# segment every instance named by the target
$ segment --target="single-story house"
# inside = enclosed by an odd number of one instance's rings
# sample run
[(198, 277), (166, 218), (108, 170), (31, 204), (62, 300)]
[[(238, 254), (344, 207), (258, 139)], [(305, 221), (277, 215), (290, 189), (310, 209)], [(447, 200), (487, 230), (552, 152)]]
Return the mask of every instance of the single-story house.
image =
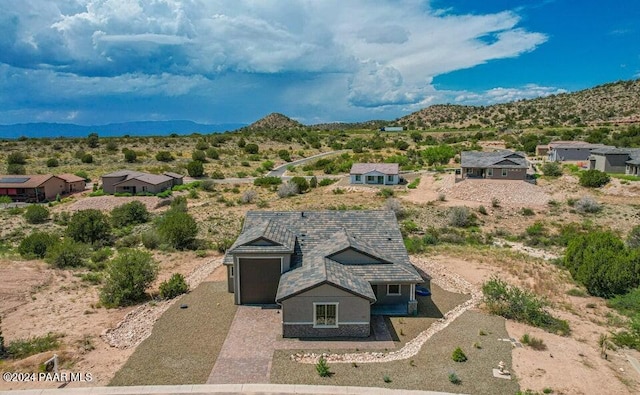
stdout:
[(593, 150), (605, 148), (614, 148), (603, 144), (594, 144), (582, 141), (556, 141), (548, 144), (547, 157), (548, 161), (585, 161), (589, 160), (590, 155)]
[(170, 177), (174, 179), (173, 184), (176, 185), (182, 185), (183, 183), (184, 175), (172, 172), (164, 172), (163, 175)]
[(462, 151), (461, 158), (462, 178), (468, 178), (506, 179), (513, 180), (525, 180), (529, 165), (526, 159), (525, 154), (508, 150), (490, 152)]
[(57, 176), (62, 179), (66, 182), (66, 193), (71, 193), (84, 191), (86, 187), (86, 183), (85, 179), (76, 175), (72, 174), (61, 174)]
[(399, 171), (399, 165), (396, 163), (354, 163), (350, 171), (350, 180), (351, 184), (367, 184), (390, 185), (396, 185), (400, 182)]
[(228, 290), (234, 294), (235, 303), (240, 305), (279, 305), (282, 310), (283, 337), (366, 337), (370, 335), (370, 314), (412, 315), (418, 311), (414, 288), (424, 280), (410, 262), (395, 215), (392, 211), (340, 211), (280, 212), (250, 211), (246, 215), (241, 233), (226, 253), (223, 262), (227, 266)]
[(58, 195), (64, 195), (67, 191), (67, 184), (65, 180), (57, 176), (47, 174), (45, 175), (0, 175), (0, 195), (9, 196), (13, 201), (34, 202), (41, 202), (47, 200), (55, 200)]
[(175, 185), (182, 184), (182, 178), (166, 175), (158, 175), (129, 170), (123, 170), (110, 173), (102, 176), (102, 187), (105, 193), (111, 194), (118, 193), (129, 193), (133, 194), (142, 193), (150, 193), (155, 194), (171, 188)]
[(602, 148), (592, 151), (589, 160), (589, 169), (594, 169), (609, 173), (623, 173), (630, 175), (640, 176), (640, 148)]

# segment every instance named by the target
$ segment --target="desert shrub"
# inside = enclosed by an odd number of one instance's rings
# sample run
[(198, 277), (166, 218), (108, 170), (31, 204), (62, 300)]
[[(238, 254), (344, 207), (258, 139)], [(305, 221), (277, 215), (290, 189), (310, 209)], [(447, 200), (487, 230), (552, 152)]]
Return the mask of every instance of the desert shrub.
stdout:
[(338, 181), (338, 180), (326, 178), (324, 179), (323, 179), (317, 184), (322, 187), (330, 185)]
[(383, 197), (385, 198), (389, 198), (394, 196), (394, 190), (390, 188), (382, 188), (378, 193), (378, 195)]
[(26, 169), (24, 165), (18, 164), (8, 164), (6, 168), (6, 172), (9, 174), (18, 175), (25, 175), (26, 173)]
[(472, 215), (470, 211), (467, 207), (453, 207), (450, 211), (448, 217), (448, 222), (450, 226), (459, 227), (466, 227), (471, 225), (473, 221)]
[(278, 151), (278, 156), (283, 160), (287, 162), (291, 162), (290, 152), (287, 150), (285, 149), (283, 149)]
[(106, 146), (107, 151), (112, 152), (116, 152), (118, 148), (118, 147), (117, 143), (113, 140), (109, 140)]
[(392, 198), (388, 198), (385, 202), (384, 209), (392, 211), (398, 219), (403, 217), (405, 212), (403, 207), (401, 203), (398, 199)]
[(24, 153), (20, 152), (12, 152), (7, 156), (6, 163), (9, 165), (15, 164), (19, 165), (23, 165), (27, 163), (26, 162), (27, 157)]
[(200, 185), (200, 186), (202, 190), (210, 192), (215, 190), (215, 182), (211, 180), (203, 180)]
[(157, 277), (158, 266), (149, 253), (142, 251), (131, 249), (124, 249), (118, 252), (118, 256), (109, 262), (106, 271), (105, 283), (100, 293), (100, 300), (107, 307), (113, 307), (130, 305), (146, 299), (146, 290)]
[(204, 162), (206, 161), (206, 154), (204, 151), (200, 150), (197, 150), (193, 151), (191, 156), (193, 161), (197, 161)]
[(15, 359), (22, 359), (30, 356), (48, 351), (57, 349), (60, 345), (59, 338), (62, 336), (52, 333), (48, 333), (47, 335), (25, 339), (18, 339), (9, 343), (6, 348), (6, 353), (8, 357)]
[(278, 185), (282, 183), (282, 181), (280, 177), (268, 176), (264, 177), (259, 177), (254, 180), (254, 185), (257, 186), (263, 186)]
[(253, 203), (255, 199), (257, 196), (257, 192), (254, 190), (245, 190), (242, 195), (241, 197), (241, 201), (244, 205), (245, 204)]
[(610, 181), (610, 177), (605, 173), (595, 169), (593, 170), (587, 170), (580, 173), (579, 180), (581, 186), (588, 187), (594, 187), (592, 188), (600, 187), (606, 184)]
[(491, 203), (493, 208), (497, 208), (500, 207), (500, 202), (498, 198), (495, 197), (491, 199)]
[(186, 197), (184, 196), (177, 196), (171, 201), (170, 205), (171, 209), (175, 211), (181, 211), (186, 212), (188, 209), (188, 202)]
[(22, 239), (17, 250), (23, 258), (43, 258), (49, 248), (59, 242), (59, 238), (51, 234), (44, 232), (35, 232)]
[(528, 236), (538, 236), (542, 235), (546, 233), (546, 230), (544, 226), (544, 222), (537, 221), (536, 222), (528, 227), (527, 227), (525, 231)]
[(627, 246), (631, 248), (640, 248), (640, 225), (637, 225), (630, 231), (627, 237), (626, 242)]
[(589, 196), (585, 196), (575, 202), (574, 206), (576, 210), (581, 213), (595, 213), (601, 211), (602, 207), (596, 200)]
[(478, 207), (478, 212), (483, 215), (487, 215), (488, 214), (486, 208), (482, 205)]
[(128, 149), (123, 152), (124, 156), (126, 162), (131, 163), (135, 163), (137, 159), (137, 155), (135, 151)]
[(282, 184), (278, 187), (277, 194), (280, 198), (284, 198), (295, 195), (299, 193), (298, 185), (290, 181), (285, 184)]
[(163, 162), (169, 162), (174, 160), (175, 159), (172, 154), (168, 151), (158, 151), (155, 156), (156, 160)]
[(84, 243), (94, 243), (98, 241), (106, 241), (110, 238), (111, 230), (109, 218), (99, 210), (92, 209), (78, 211), (74, 214), (69, 221), (66, 232), (67, 235), (76, 241)]
[(46, 207), (41, 205), (34, 204), (27, 207), (23, 215), (27, 223), (32, 224), (38, 224), (46, 222), (49, 218), (50, 212)]
[(462, 382), (458, 375), (454, 372), (450, 372), (448, 375), (448, 378), (451, 383), (457, 385), (461, 384)]
[(150, 250), (156, 249), (161, 243), (161, 238), (159, 234), (154, 230), (150, 230), (140, 234), (140, 240), (144, 247)]
[(440, 201), (444, 202), (446, 199), (446, 195), (442, 192), (438, 194), (437, 200)]
[(526, 323), (530, 325), (542, 328), (550, 332), (562, 335), (568, 335), (570, 331), (567, 321), (558, 319), (554, 317), (546, 310), (547, 302), (529, 291), (523, 290), (514, 286), (510, 286), (502, 280), (496, 278), (492, 278), (483, 284), (482, 289), (485, 305), (490, 313), (502, 316), (506, 318)]
[(55, 268), (79, 267), (84, 265), (88, 250), (89, 250), (85, 244), (79, 243), (71, 239), (65, 239), (60, 243), (56, 243), (47, 248), (44, 260)]
[(206, 150), (206, 156), (211, 159), (218, 160), (219, 158), (219, 151), (212, 147)]
[(59, 161), (55, 158), (51, 158), (46, 161), (46, 166), (50, 168), (57, 167), (59, 166)]
[(562, 174), (562, 169), (560, 165), (556, 162), (547, 162), (542, 165), (542, 171), (545, 176), (556, 177), (561, 176)]
[(132, 201), (132, 202), (116, 207), (111, 212), (111, 222), (114, 227), (121, 227), (138, 224), (146, 223), (150, 219), (150, 215), (145, 205), (138, 201)]
[(521, 209), (521, 214), (524, 216), (531, 216), (535, 215), (535, 211), (530, 208), (529, 208), (526, 207)]
[(244, 147), (244, 151), (249, 154), (258, 154), (259, 150), (259, 148), (257, 144), (251, 143), (250, 144), (246, 144)]
[(261, 164), (261, 167), (265, 170), (269, 171), (273, 169), (275, 165), (275, 164), (273, 161), (269, 160), (265, 161)]
[(468, 358), (460, 347), (458, 347), (453, 351), (452, 356), (452, 360), (456, 362), (463, 362), (467, 361)]
[(91, 254), (90, 260), (94, 263), (101, 263), (106, 261), (111, 257), (113, 252), (111, 248), (107, 247), (103, 247), (95, 251)]
[(216, 179), (224, 179), (225, 177), (224, 173), (219, 170), (214, 170), (211, 174), (211, 178)]
[(179, 273), (174, 273), (169, 280), (165, 280), (160, 284), (159, 291), (160, 297), (164, 299), (172, 299), (184, 293), (188, 292), (189, 287), (185, 280), (184, 276)]
[(594, 231), (576, 236), (569, 241), (564, 258), (564, 264), (576, 281), (584, 285), (591, 295), (606, 297), (611, 297), (618, 294), (623, 294), (640, 285), (640, 273), (637, 269), (637, 263), (640, 259), (640, 251), (627, 248), (620, 238), (611, 232), (601, 231)]
[(317, 372), (320, 377), (327, 377), (331, 376), (330, 368), (329, 367), (324, 357), (320, 357), (318, 361), (315, 366)]
[(309, 184), (310, 188), (316, 188), (318, 186), (318, 182), (317, 177), (313, 176), (312, 176), (309, 181)]
[(174, 248), (181, 250), (191, 247), (195, 240), (198, 231), (197, 224), (194, 218), (186, 212), (172, 209), (167, 212), (161, 219), (157, 227), (158, 232), (162, 238)]
[(420, 182), (420, 178), (417, 178), (409, 184), (408, 183), (407, 188), (412, 189), (416, 189)]
[(291, 178), (290, 182), (296, 184), (298, 188), (298, 193), (303, 193), (309, 190), (310, 186), (309, 183), (306, 178), (298, 176)]
[(547, 349), (546, 345), (542, 339), (531, 336), (527, 333), (526, 333), (521, 337), (520, 341), (521, 343), (529, 346), (533, 349), (539, 351), (543, 351)]
[(81, 158), (81, 162), (86, 164), (90, 164), (94, 162), (94, 159), (92, 155), (87, 153), (88, 154), (84, 154)]
[(195, 160), (190, 162), (187, 165), (187, 171), (190, 177), (202, 177), (204, 174), (204, 167), (202, 162), (200, 161)]

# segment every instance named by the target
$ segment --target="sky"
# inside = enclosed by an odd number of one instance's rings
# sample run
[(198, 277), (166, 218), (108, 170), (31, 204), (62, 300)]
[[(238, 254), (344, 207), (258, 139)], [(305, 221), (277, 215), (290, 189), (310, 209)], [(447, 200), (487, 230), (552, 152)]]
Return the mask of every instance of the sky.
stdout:
[(149, 120), (189, 120), (201, 123), (250, 123), (272, 112), (280, 112), (306, 124), (384, 119), (392, 120), (435, 103), (486, 105), (578, 90), (609, 82), (640, 78), (640, 1), (629, 0), (339, 0), (1, 0), (0, 5), (0, 123), (53, 122), (87, 125)]

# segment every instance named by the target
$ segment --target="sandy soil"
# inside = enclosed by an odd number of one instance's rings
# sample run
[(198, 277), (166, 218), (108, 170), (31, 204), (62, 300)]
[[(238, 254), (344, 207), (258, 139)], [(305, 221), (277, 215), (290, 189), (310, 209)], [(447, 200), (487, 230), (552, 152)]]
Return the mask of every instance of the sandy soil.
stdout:
[[(552, 312), (560, 318), (568, 320), (573, 331), (570, 337), (561, 337), (524, 324), (508, 321), (507, 330), (512, 338), (520, 339), (523, 334), (527, 333), (543, 340), (548, 347), (547, 351), (536, 351), (528, 347), (514, 349), (512, 370), (518, 378), (522, 389), (529, 389), (540, 392), (547, 387), (553, 389), (554, 393), (569, 394), (590, 394), (596, 391), (600, 394), (626, 394), (635, 393), (640, 387), (640, 374), (631, 367), (622, 351), (616, 352), (609, 350), (607, 360), (601, 358), (598, 343), (599, 335), (608, 332), (608, 328), (593, 322), (599, 317), (601, 321), (608, 310), (600, 299), (569, 297), (562, 293), (556, 292), (560, 300), (571, 303), (571, 312), (555, 310)], [(478, 287), (489, 278), (499, 272), (500, 277), (509, 282), (522, 285), (517, 272), (496, 271), (496, 264), (486, 260), (462, 259), (440, 255), (431, 258)], [(595, 311), (586, 307), (596, 305)]]
[(109, 211), (118, 206), (129, 203), (133, 201), (143, 202), (149, 211), (154, 210), (157, 206), (161, 199), (154, 196), (134, 196), (130, 197), (102, 196), (97, 196), (95, 197), (91, 197), (81, 198), (64, 207), (62, 210), (71, 212), (89, 209), (97, 209), (103, 211)]

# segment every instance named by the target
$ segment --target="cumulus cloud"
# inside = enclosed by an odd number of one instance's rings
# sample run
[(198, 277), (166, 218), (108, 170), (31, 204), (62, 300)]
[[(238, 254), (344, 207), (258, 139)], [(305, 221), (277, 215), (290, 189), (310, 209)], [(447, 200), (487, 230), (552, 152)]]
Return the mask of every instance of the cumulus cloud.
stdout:
[(487, 90), (480, 93), (462, 93), (455, 96), (454, 101), (460, 104), (494, 104), (534, 98), (564, 93), (568, 92), (562, 88), (540, 86), (535, 84), (529, 84), (518, 88), (509, 88), (499, 87)]
[[(286, 107), (292, 91), (306, 93), (295, 100), (299, 107), (328, 112), (317, 107), (342, 103), (355, 111), (359, 108), (368, 111), (380, 107), (383, 111), (432, 102), (439, 97), (431, 85), (432, 78), (440, 74), (471, 67), (496, 59), (514, 57), (534, 49), (546, 41), (546, 35), (519, 28), (520, 16), (512, 10), (482, 15), (456, 15), (447, 10), (433, 9), (427, 1), (305, 0), (256, 1), (252, 0), (78, 0), (0, 1), (0, 73), (0, 89), (19, 89), (17, 81), (33, 90), (33, 95), (45, 101), (50, 92), (57, 92), (52, 101), (74, 96), (125, 95), (145, 96), (160, 95), (168, 101), (192, 93), (215, 101), (223, 88), (254, 93), (244, 98), (243, 105), (265, 95), (269, 88), (270, 103)], [(6, 102), (9, 95), (1, 94), (0, 102)]]

